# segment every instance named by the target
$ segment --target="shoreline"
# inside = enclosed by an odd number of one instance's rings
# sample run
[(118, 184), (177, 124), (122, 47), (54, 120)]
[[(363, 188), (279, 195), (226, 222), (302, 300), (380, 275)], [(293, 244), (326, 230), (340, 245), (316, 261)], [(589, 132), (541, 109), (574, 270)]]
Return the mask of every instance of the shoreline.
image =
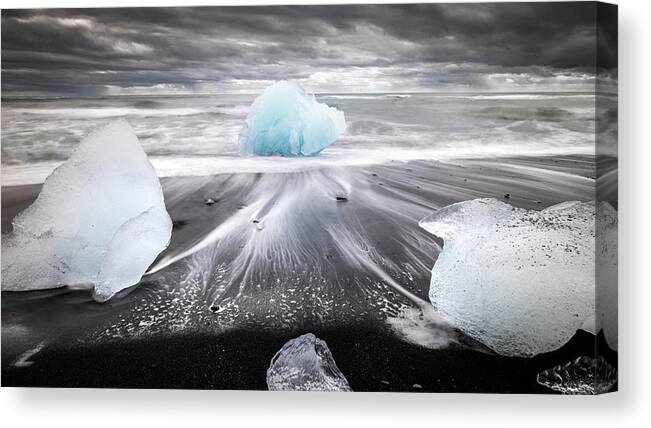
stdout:
[[(299, 173), (332, 168), (371, 168), (376, 166), (391, 165), (396, 163), (433, 162), (445, 163), (483, 161), (490, 162), (547, 159), (584, 159), (597, 157), (593, 152), (580, 151), (561, 154), (534, 151), (518, 155), (508, 155), (496, 156), (489, 150), (483, 158), (475, 148), (472, 153), (460, 154), (452, 152), (446, 155), (444, 150), (419, 151), (402, 150), (386, 152), (386, 150), (371, 150), (359, 153), (349, 149), (328, 149), (330, 150), (317, 156), (291, 157), (274, 156), (264, 157), (234, 155), (230, 156), (201, 157), (149, 157), (151, 162), (161, 180), (206, 177), (226, 174), (287, 173)], [(2, 165), (2, 187), (11, 187), (42, 184), (55, 168), (61, 165), (63, 161), (16, 165)], [(599, 157), (608, 161), (617, 158), (607, 153), (599, 153)], [(180, 171), (180, 169), (194, 171), (191, 173)], [(374, 154), (369, 159), (368, 154)]]

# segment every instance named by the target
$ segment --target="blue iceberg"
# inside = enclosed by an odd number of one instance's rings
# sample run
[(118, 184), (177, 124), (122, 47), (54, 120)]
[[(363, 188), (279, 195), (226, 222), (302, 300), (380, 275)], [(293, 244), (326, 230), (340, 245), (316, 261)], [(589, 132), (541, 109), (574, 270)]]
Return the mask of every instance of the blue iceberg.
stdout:
[(297, 156), (315, 156), (334, 142), (346, 127), (344, 113), (323, 103), (319, 103), (313, 95), (307, 94), (296, 82), (280, 81), (267, 88), (252, 104), (239, 137), (240, 154), (266, 156), (278, 155), (290, 157)]

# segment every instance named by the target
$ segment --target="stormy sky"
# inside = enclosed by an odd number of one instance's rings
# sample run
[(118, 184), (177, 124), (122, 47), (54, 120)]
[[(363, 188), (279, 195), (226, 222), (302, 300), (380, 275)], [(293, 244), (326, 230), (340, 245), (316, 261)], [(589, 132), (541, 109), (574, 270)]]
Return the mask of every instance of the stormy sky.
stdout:
[(114, 94), (256, 92), (273, 81), (284, 79), (297, 80), (312, 92), (525, 91), (588, 91), (594, 89), (596, 45), (600, 41), (600, 73), (607, 82), (616, 79), (616, 51), (608, 48), (616, 36), (605, 27), (596, 38), (594, 3), (530, 3), (235, 7), (2, 10), (2, 94), (110, 95)]

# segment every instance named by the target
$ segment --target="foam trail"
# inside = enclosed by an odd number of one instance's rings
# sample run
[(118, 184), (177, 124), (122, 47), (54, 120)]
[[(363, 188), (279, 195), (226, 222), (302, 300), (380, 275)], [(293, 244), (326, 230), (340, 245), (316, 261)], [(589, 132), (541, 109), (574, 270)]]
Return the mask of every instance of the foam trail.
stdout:
[[(395, 281), (389, 274), (370, 258), (371, 251), (363, 251), (350, 237), (351, 235), (339, 234), (334, 242), (345, 243), (339, 248), (345, 252), (350, 260), (354, 260), (368, 271), (372, 272), (378, 277), (412, 302), (419, 309), (405, 307), (394, 317), (387, 318), (387, 323), (400, 335), (410, 342), (426, 347), (436, 349), (447, 347), (452, 343), (461, 344), (461, 338), (457, 331), (438, 314), (429, 301), (422, 299)], [(465, 345), (480, 351), (485, 352), (484, 347), (466, 340)]]
[[(343, 218), (336, 201), (337, 196), (353, 194), (354, 190), (349, 178), (342, 172), (330, 172), (318, 170), (293, 175), (265, 176), (252, 188), (245, 207), (236, 211), (187, 248), (168, 251), (146, 274), (153, 274), (210, 246), (238, 245), (241, 249), (237, 261), (261, 261), (266, 264), (267, 253), (271, 248), (276, 252), (275, 258), (288, 270), (310, 258), (318, 255), (321, 250), (316, 239), (323, 232), (322, 240), (332, 242), (346, 263), (362, 267), (374, 273), (388, 284), (420, 307), (427, 307), (429, 303), (419, 298), (400, 285), (375, 263), (367, 257), (364, 249), (372, 245), (365, 233), (365, 226), (354, 219)], [(376, 194), (364, 195), (363, 200), (356, 201), (369, 207), (413, 220), (412, 215), (404, 212), (418, 208), (418, 212), (425, 212), (430, 208), (418, 207), (425, 201), (417, 200), (402, 203), (394, 198)], [(335, 217), (340, 219), (334, 222), (337, 227), (331, 227), (326, 219)], [(375, 258), (389, 264), (394, 263), (376, 253)], [(402, 229), (405, 241), (411, 239), (409, 231)], [(406, 241), (402, 246), (409, 251), (413, 251)], [(246, 270), (235, 265), (234, 270)], [(394, 201), (390, 204), (385, 202), (388, 198)]]
[[(149, 270), (146, 281), (165, 293), (165, 301), (178, 299), (178, 308), (170, 303), (169, 320), (183, 319), (184, 328), (210, 329), (248, 326), (273, 330), (311, 328), (315, 325), (335, 327), (347, 322), (383, 322), (405, 340), (418, 345), (436, 349), (454, 344), (489, 352), (443, 321), (427, 298), (432, 267), (441, 248), (438, 240), (418, 226), (418, 220), (454, 201), (471, 199), (479, 193), (505, 194), (506, 183), (515, 173), (523, 186), (509, 182), (507, 190), (534, 208), (540, 196), (525, 194), (525, 185), (538, 191), (539, 179), (527, 179), (537, 170), (507, 168), (499, 162), (459, 161), (455, 163), (415, 163), (367, 168), (326, 168), (288, 173), (228, 174), (202, 178), (192, 177), (163, 181), (167, 208), (177, 225), (169, 247)], [(564, 197), (576, 199), (593, 191), (594, 180), (582, 178), (592, 173), (589, 165), (554, 163), (555, 168), (562, 171), (585, 171), (578, 175), (564, 177), (563, 183), (553, 181), (541, 190), (543, 197), (558, 186)], [(139, 323), (151, 321), (143, 316), (130, 321), (130, 329), (141, 334)], [(156, 321), (157, 332), (168, 327)], [(486, 168), (496, 169), (487, 178)], [(215, 202), (210, 205), (203, 203), (208, 198)], [(463, 180), (457, 175), (462, 170)]]
[(41, 351), (48, 343), (44, 341), (38, 344), (33, 348), (27, 351), (20, 355), (14, 363), (13, 366), (19, 368), (25, 368), (34, 365), (34, 361), (29, 361), (32, 357)]
[(412, 293), (398, 283), (389, 275), (375, 263), (371, 260), (369, 254), (372, 254), (372, 249), (363, 249), (364, 241), (358, 236), (353, 240), (353, 234), (344, 233), (331, 229), (328, 231), (333, 237), (340, 251), (346, 259), (363, 267), (368, 271), (372, 272), (397, 291), (406, 297), (422, 310), (428, 310), (432, 308), (430, 303)]
[[(240, 307), (253, 295), (280, 293), (282, 299), (293, 282), (305, 290), (327, 284), (327, 290), (322, 290), (323, 308), (311, 308), (316, 313), (328, 309), (330, 294), (341, 288), (339, 294), (358, 305), (354, 311), (358, 314), (368, 313), (362, 303), (371, 298), (382, 308), (384, 318), (389, 314), (401, 315), (406, 307), (417, 308), (420, 331), (428, 337), (435, 336), (438, 348), (459, 342), (458, 333), (441, 319), (430, 303), (411, 290), (415, 277), (422, 278), (423, 284), (429, 275), (431, 248), (438, 245), (417, 229), (417, 219), (433, 209), (422, 196), (397, 189), (389, 189), (365, 182), (368, 173), (344, 169), (316, 170), (293, 174), (274, 174), (237, 176), (238, 182), (199, 184), (213, 189), (235, 188), (234, 194), (245, 196), (233, 211), (204, 234), (185, 241), (185, 246), (172, 248), (147, 273), (154, 274), (185, 259), (188, 270), (186, 278), (201, 289), (207, 305), (225, 317), (226, 307)], [(378, 242), (365, 220), (375, 215), (387, 221), (385, 230), (392, 232)], [(183, 204), (183, 198), (174, 195), (167, 195), (172, 207)], [(178, 191), (197, 190), (193, 182), (185, 186), (178, 185)], [(386, 253), (399, 250), (406, 258), (400, 260)], [(216, 194), (215, 199), (228, 201), (233, 195)], [(219, 283), (210, 284), (213, 273), (219, 271)], [(297, 298), (287, 298), (293, 306)]]
[(186, 250), (176, 254), (168, 254), (152, 266), (145, 274), (148, 275), (155, 273), (176, 262), (194, 254), (226, 237), (230, 234), (239, 230), (239, 226), (246, 222), (257, 209), (260, 203), (243, 210), (232, 216), (223, 223), (218, 226), (198, 242)]

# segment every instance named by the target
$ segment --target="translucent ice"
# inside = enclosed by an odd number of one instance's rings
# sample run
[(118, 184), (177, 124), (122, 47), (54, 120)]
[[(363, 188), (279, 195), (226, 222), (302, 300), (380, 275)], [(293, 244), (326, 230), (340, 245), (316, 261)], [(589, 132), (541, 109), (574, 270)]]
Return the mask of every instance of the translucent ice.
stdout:
[(325, 342), (308, 333), (287, 342), (273, 358), (267, 373), (267, 383), (269, 390), (276, 391), (352, 391), (346, 379), (337, 366), (330, 351)]
[[(444, 247), (433, 268), (429, 296), (436, 311), (447, 321), (500, 354), (511, 356), (530, 356), (562, 347), (580, 328), (595, 333), (595, 202), (567, 202), (539, 211), (520, 209), (494, 199), (478, 199), (450, 205), (421, 220), (420, 225), (428, 231), (444, 240)], [(617, 259), (609, 253), (618, 251), (614, 245), (600, 250), (610, 254), (602, 259), (609, 263)], [(616, 225), (611, 219), (603, 223), (604, 234), (609, 234)], [(615, 212), (611, 206), (602, 202), (600, 210)], [(614, 321), (600, 317), (602, 323)], [(605, 334), (614, 329), (604, 327)]]
[(274, 155), (287, 156), (310, 156), (317, 155), (325, 148), (333, 143), (346, 127), (344, 113), (317, 101), (314, 95), (308, 95), (295, 82), (281, 81), (269, 87), (253, 102), (239, 137), (240, 150), (241, 154), (268, 156)]
[(69, 159), (47, 178), (37, 199), (13, 220), (13, 231), (2, 239), (2, 290), (19, 291), (56, 288), (64, 285), (93, 288), (93, 297), (99, 301), (105, 301), (121, 290), (138, 283), (147, 268), (167, 245), (171, 235), (172, 223), (165, 206), (161, 187), (155, 172), (129, 124), (123, 120), (111, 123), (85, 137)]
[(582, 356), (563, 365), (559, 365), (542, 372), (537, 375), (537, 382), (555, 391), (565, 394), (575, 395), (579, 394), (592, 395), (609, 392), (617, 381), (617, 371), (604, 358), (600, 356), (596, 359), (586, 356)]

